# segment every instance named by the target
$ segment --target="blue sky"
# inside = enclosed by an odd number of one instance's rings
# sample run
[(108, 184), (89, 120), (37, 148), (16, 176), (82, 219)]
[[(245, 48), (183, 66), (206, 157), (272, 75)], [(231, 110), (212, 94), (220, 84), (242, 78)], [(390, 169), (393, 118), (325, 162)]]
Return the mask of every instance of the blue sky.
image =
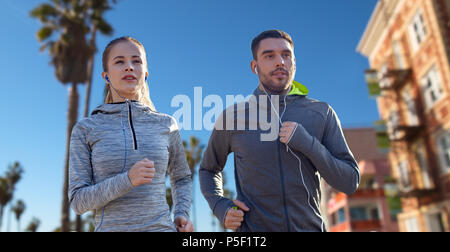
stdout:
[[(127, 35), (134, 37), (144, 43), (149, 59), (149, 84), (151, 97), (159, 111), (172, 115), (178, 108), (170, 106), (172, 98), (179, 94), (188, 95), (193, 102), (194, 86), (202, 87), (203, 95), (216, 94), (224, 100), (226, 95), (251, 94), (258, 84), (257, 78), (250, 70), (251, 53), (250, 48), (251, 40), (262, 31), (275, 28), (288, 32), (294, 40), (297, 63), (296, 80), (309, 87), (311, 98), (328, 102), (336, 111), (344, 127), (369, 126), (379, 118), (375, 101), (369, 98), (364, 79), (364, 71), (368, 66), (368, 60), (356, 52), (356, 48), (378, 0), (316, 0), (280, 0), (276, 1), (260, 0), (231, 0), (227, 1), (209, 0), (182, 1), (178, 0), (119, 0), (112, 10), (106, 13), (105, 17), (115, 30), (113, 37), (98, 36), (97, 44), (99, 51), (96, 56), (90, 110), (101, 104), (104, 83), (101, 77), (101, 53), (108, 42), (116, 37)], [(39, 52), (39, 45), (35, 34), (41, 25), (38, 21), (30, 18), (29, 11), (39, 4), (48, 1), (30, 0), (1, 0), (0, 29), (2, 36), (0, 51), (0, 73), (2, 77), (1, 86), (5, 92), (0, 102), (0, 110), (2, 121), (0, 132), (0, 174), (3, 175), (8, 165), (17, 160), (24, 166), (25, 174), (17, 186), (15, 198), (24, 200), (27, 207), (22, 219), (22, 228), (26, 227), (34, 215), (42, 221), (39, 231), (51, 231), (60, 224), (60, 220), (66, 127), (67, 99), (68, 90), (55, 79), (48, 54)], [(212, 231), (210, 209), (201, 195), (197, 179), (194, 183), (196, 198), (198, 231)], [(191, 135), (198, 137), (204, 145), (208, 143), (210, 131), (181, 131), (182, 138), (187, 140)], [(228, 180), (228, 187), (234, 190), (233, 169), (233, 158), (230, 154), (225, 170)], [(82, 85), (79, 89), (80, 97), (80, 117), (83, 109), (85, 89)], [(6, 230), (9, 207), (4, 215), (2, 231)], [(12, 217), (11, 231), (16, 231), (16, 222)], [(203, 114), (209, 109), (204, 107)]]

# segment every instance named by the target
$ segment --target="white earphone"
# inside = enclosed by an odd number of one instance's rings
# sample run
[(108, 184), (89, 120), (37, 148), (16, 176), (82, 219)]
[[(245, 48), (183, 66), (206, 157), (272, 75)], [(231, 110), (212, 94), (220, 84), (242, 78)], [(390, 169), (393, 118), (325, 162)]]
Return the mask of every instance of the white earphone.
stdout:
[(257, 74), (258, 74), (257, 67), (256, 65), (254, 69), (256, 73)]

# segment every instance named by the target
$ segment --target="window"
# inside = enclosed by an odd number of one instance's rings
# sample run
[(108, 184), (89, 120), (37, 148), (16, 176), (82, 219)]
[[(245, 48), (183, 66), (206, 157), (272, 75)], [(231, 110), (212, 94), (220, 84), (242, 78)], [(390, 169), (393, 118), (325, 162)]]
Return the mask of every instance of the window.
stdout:
[(407, 112), (407, 116), (409, 123), (409, 125), (414, 126), (415, 126), (419, 125), (419, 121), (414, 100), (409, 91), (405, 91), (402, 95), (406, 105)]
[(447, 131), (447, 132), (443, 134), (437, 138), (438, 149), (439, 157), (440, 155), (441, 166), (441, 170), (443, 174), (450, 172), (450, 131)]
[(441, 98), (443, 98), (444, 94), (442, 86), (442, 83), (439, 76), (439, 73), (436, 66), (433, 66), (423, 78), (422, 81), (422, 86), (424, 91), (425, 101), (427, 109), (431, 109)]
[(350, 209), (350, 215), (352, 220), (355, 221), (361, 221), (368, 220), (367, 212), (365, 207), (353, 207), (351, 208)]
[(420, 232), (418, 221), (416, 217), (413, 217), (405, 219), (405, 226), (406, 232)]
[(413, 18), (409, 26), (410, 40), (411, 38), (413, 49), (413, 51), (416, 51), (424, 40), (427, 34), (427, 29), (425, 25), (424, 19), (421, 11), (418, 11), (414, 17)]
[(393, 110), (390, 114), (387, 123), (387, 129), (390, 139), (393, 140), (397, 139), (400, 137), (400, 133), (397, 129), (399, 125), (400, 121), (399, 115), (397, 110)]
[(395, 60), (396, 58), (396, 64), (399, 69), (404, 69), (405, 65), (403, 58), (402, 53), (401, 45), (400, 45), (399, 41), (395, 41), (393, 45)]
[(346, 221), (345, 209), (343, 208), (342, 208), (338, 210), (338, 223), (341, 223)]
[(428, 168), (427, 163), (425, 157), (425, 151), (422, 144), (419, 144), (419, 145), (415, 153), (418, 164), (420, 168), (421, 173), (423, 182), (424, 184), (424, 188), (428, 189), (432, 188), (431, 180), (428, 172)]
[(400, 163), (398, 166), (398, 170), (400, 178), (400, 188), (404, 189), (402, 190), (407, 190), (411, 186), (411, 182), (409, 176), (408, 168), (408, 164), (406, 160), (405, 160), (401, 162)]
[(381, 89), (385, 89), (390, 87), (391, 85), (390, 78), (387, 77), (389, 69), (388, 68), (387, 64), (385, 62), (380, 68), (378, 72), (379, 86)]
[(429, 214), (428, 216), (428, 220), (429, 232), (445, 232), (442, 215), (441, 213), (437, 213), (433, 214)]

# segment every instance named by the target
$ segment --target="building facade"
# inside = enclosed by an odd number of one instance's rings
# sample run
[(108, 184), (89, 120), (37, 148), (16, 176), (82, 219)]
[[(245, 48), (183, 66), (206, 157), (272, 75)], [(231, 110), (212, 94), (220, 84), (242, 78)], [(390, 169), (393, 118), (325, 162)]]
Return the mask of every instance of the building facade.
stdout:
[(450, 0), (380, 0), (375, 9), (358, 46), (357, 51), (367, 57), (371, 68), (365, 73), (371, 95), (376, 97), (380, 117), (385, 124), (389, 148), (388, 159), (400, 193), (402, 210), (397, 216), (400, 231), (450, 231), (450, 69), (449, 65), (450, 51)]
[(336, 191), (326, 184), (324, 185), (326, 198), (326, 205), (328, 230), (332, 232), (368, 232), (372, 231), (381, 232), (398, 232), (398, 226), (396, 217), (399, 207), (395, 205), (395, 198), (390, 197), (389, 192), (389, 182), (392, 181), (390, 168), (388, 163), (387, 154), (380, 152), (377, 147), (377, 142), (375, 129), (371, 128), (359, 128), (355, 129), (344, 129), (344, 134), (348, 145), (359, 165), (361, 177), (360, 185), (355, 194), (348, 196), (341, 192)]

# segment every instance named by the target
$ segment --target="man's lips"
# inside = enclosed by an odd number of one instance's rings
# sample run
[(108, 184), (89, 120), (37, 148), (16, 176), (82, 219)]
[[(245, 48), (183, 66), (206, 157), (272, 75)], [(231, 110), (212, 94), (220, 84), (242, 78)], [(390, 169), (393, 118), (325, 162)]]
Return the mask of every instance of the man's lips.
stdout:
[(277, 77), (283, 77), (288, 76), (288, 73), (284, 71), (276, 71), (272, 73), (272, 76)]

